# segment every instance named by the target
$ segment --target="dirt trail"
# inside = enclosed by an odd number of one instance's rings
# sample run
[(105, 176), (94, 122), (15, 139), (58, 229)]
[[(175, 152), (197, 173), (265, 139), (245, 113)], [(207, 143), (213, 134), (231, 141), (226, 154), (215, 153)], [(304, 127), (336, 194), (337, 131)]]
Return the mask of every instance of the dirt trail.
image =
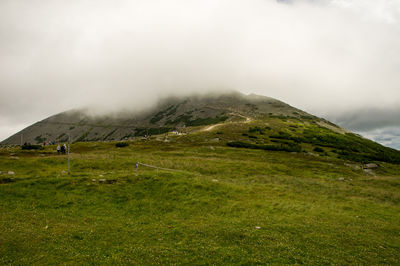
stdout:
[[(236, 113), (229, 113), (232, 115), (241, 117), (247, 119), (243, 122), (228, 122), (231, 123), (248, 123), (252, 121), (252, 118)], [(220, 123), (212, 125), (206, 127), (201, 130), (202, 131), (209, 131), (213, 129), (222, 125), (227, 124), (225, 123)]]

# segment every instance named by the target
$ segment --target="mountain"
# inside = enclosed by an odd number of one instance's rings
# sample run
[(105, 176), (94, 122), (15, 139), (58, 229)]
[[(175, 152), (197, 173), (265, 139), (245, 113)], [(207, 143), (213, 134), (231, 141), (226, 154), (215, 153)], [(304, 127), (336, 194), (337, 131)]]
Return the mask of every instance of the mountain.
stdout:
[(153, 108), (139, 112), (131, 112), (127, 111), (105, 115), (92, 115), (86, 110), (73, 110), (54, 115), (30, 126), (3, 141), (2, 144), (21, 144), (21, 135), (25, 143), (39, 144), (45, 141), (58, 143), (67, 142), (69, 134), (72, 142), (93, 141), (109, 141), (126, 140), (137, 137), (157, 137), (168, 142), (168, 132), (183, 133), (181, 141), (215, 142), (232, 147), (292, 152), (303, 152), (315, 156), (327, 156), (362, 162), (381, 161), (395, 163), (400, 163), (400, 152), (381, 145), (345, 130), (330, 122), (307, 113), (278, 100), (268, 97), (256, 95), (246, 95), (236, 92), (216, 95), (163, 99)]
[(224, 121), (241, 120), (243, 115), (254, 118), (264, 115), (291, 115), (296, 112), (300, 115), (308, 115), (303, 112), (277, 100), (267, 97), (252, 95), (247, 96), (239, 93), (228, 94), (205, 97), (168, 98), (161, 100), (154, 108), (139, 113), (123, 112), (106, 115), (90, 115), (89, 110), (74, 110), (60, 113), (33, 124), (12, 136), (2, 142), (4, 144), (20, 144), (22, 133), (24, 142), (37, 143), (52, 141), (63, 142), (67, 141), (67, 133), (71, 136), (72, 141), (94, 141), (117, 140), (138, 136), (151, 135), (191, 126), (203, 126)]

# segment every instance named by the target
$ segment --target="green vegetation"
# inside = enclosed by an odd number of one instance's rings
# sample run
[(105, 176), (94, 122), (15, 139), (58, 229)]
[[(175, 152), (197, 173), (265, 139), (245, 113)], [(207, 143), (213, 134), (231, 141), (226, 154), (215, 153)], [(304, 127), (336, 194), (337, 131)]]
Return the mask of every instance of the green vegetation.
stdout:
[(139, 136), (154, 135), (166, 133), (175, 129), (171, 127), (158, 127), (156, 128), (136, 128), (135, 131), (135, 136)]
[(60, 134), (57, 138), (58, 139), (60, 139), (64, 137), (65, 136), (67, 135), (64, 133)]
[(161, 111), (159, 112), (151, 118), (150, 123), (154, 124), (159, 121), (164, 117), (164, 111)]
[(166, 111), (168, 111), (166, 115), (169, 116), (174, 115), (176, 113), (178, 106), (178, 105), (176, 106), (172, 106)]
[(193, 115), (186, 115), (184, 114), (179, 116), (175, 119), (173, 120), (169, 120), (165, 123), (172, 125), (178, 125), (176, 124), (182, 123), (187, 126), (200, 126), (214, 124), (226, 121), (229, 118), (226, 116), (221, 116), (202, 118), (197, 118), (192, 120)]
[[(210, 148), (207, 138), (215, 137), (213, 131), (185, 136), (170, 137), (170, 143), (160, 142), (155, 138), (145, 141), (136, 140), (123, 149), (116, 147), (116, 143), (73, 143), (71, 149), (71, 175), (66, 175), (67, 157), (56, 153), (53, 146), (42, 150), (0, 149), (0, 264), (209, 264), (218, 265), (247, 264), (331, 264), (370, 265), (387, 264), (398, 265), (400, 261), (400, 165), (381, 163), (374, 176), (367, 174), (361, 169), (347, 166), (344, 161), (333, 157), (315, 157), (300, 153), (295, 154), (278, 151), (260, 150), (258, 146), (241, 149), (226, 146), (223, 142)], [(176, 170), (172, 171), (157, 170), (140, 165), (136, 173), (135, 162)], [(235, 132), (224, 129), (224, 136), (234, 136)], [(15, 171), (11, 179), (6, 171)], [(243, 125), (246, 132), (249, 126)]]
[(94, 128), (91, 128), (89, 129), (82, 134), (77, 140), (76, 138), (76, 142), (80, 142), (85, 141), (87, 137), (93, 129)]
[[(317, 120), (300, 121), (298, 117), (268, 117), (262, 120), (220, 122), (226, 121), (227, 117), (194, 119), (189, 112), (170, 122), (171, 127), (144, 127), (123, 134), (129, 138), (133, 133), (136, 138), (121, 142), (73, 143), (71, 149), (71, 174), (67, 175), (67, 155), (57, 155), (54, 147), (43, 147), (39, 150), (12, 148), (0, 148), (0, 264), (199, 264), (223, 265), (242, 264), (331, 264), (361, 265), (400, 264), (400, 174), (399, 151), (387, 148), (353, 134), (342, 134), (320, 126)], [(177, 124), (191, 125), (180, 135), (155, 136), (176, 129)], [(375, 161), (377, 167), (371, 168), (361, 163)], [(169, 106), (162, 114), (168, 114), (174, 107)], [(111, 137), (117, 129), (112, 129), (105, 138)], [(213, 127), (200, 127), (209, 124), (218, 124)], [(160, 167), (156, 169), (144, 165)]]
[(166, 116), (168, 116), (167, 117), (175, 114), (179, 105), (173, 106), (175, 105), (172, 105), (167, 108), (157, 113), (151, 118), (150, 123), (154, 124), (162, 119)]
[(302, 135), (292, 135), (286, 132), (278, 132), (278, 134), (270, 135), (271, 138), (291, 140), (298, 143), (306, 143), (318, 146), (322, 146), (332, 148), (339, 150), (340, 157), (344, 159), (349, 160), (366, 163), (373, 161), (380, 161), (394, 163), (400, 163), (400, 152), (396, 150), (389, 148), (383, 146), (370, 140), (361, 137), (352, 133), (340, 134), (323, 127), (312, 125), (308, 125), (303, 131)]
[(117, 147), (125, 147), (129, 146), (129, 143), (127, 142), (118, 142), (114, 145)]
[(229, 118), (226, 116), (217, 116), (213, 118), (212, 117), (204, 118), (198, 118), (190, 121), (185, 125), (190, 126), (197, 126), (214, 124), (226, 121)]
[(313, 150), (313, 151), (321, 153), (324, 152), (324, 149), (323, 149), (319, 147), (315, 147)]
[(37, 150), (42, 149), (44, 148), (40, 145), (29, 144), (25, 144), (21, 146), (21, 149), (24, 150)]
[(43, 135), (40, 135), (35, 137), (35, 141), (38, 143), (41, 143), (45, 141), (47, 139), (44, 137), (41, 136)]
[(102, 139), (106, 140), (114, 134), (117, 130), (117, 128), (116, 128), (112, 130)]
[(265, 128), (261, 128), (261, 127), (256, 126), (254, 127), (250, 127), (248, 131), (250, 133), (258, 133), (263, 135), (265, 132)]
[[(232, 141), (234, 142), (229, 142), (226, 144), (230, 147), (244, 148), (257, 149), (272, 151), (277, 151), (296, 152), (301, 152), (302, 150), (300, 145), (293, 143), (288, 143), (277, 145), (261, 145), (249, 143), (238, 141)], [(250, 138), (254, 136), (249, 136)]]

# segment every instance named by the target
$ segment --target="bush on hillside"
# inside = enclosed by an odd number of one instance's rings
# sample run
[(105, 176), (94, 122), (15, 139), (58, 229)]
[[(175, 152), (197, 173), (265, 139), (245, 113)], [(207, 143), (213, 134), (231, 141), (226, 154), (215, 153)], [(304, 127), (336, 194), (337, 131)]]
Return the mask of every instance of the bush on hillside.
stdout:
[(21, 146), (21, 149), (24, 150), (40, 150), (45, 149), (40, 145), (29, 144), (25, 144)]
[(264, 129), (257, 126), (253, 127), (249, 127), (249, 128), (248, 132), (251, 133), (256, 133), (258, 132), (260, 134), (264, 134), (265, 130)]
[(117, 147), (124, 147), (129, 146), (129, 143), (127, 142), (119, 142), (114, 145)]
[(239, 141), (235, 141), (233, 142), (229, 142), (228, 141), (227, 146), (239, 148), (244, 148), (257, 149), (275, 151), (298, 152), (301, 152), (302, 150), (300, 145), (293, 143), (274, 145), (261, 145), (249, 143)]
[(319, 147), (315, 147), (313, 150), (313, 151), (321, 153), (324, 152), (324, 149), (323, 149)]

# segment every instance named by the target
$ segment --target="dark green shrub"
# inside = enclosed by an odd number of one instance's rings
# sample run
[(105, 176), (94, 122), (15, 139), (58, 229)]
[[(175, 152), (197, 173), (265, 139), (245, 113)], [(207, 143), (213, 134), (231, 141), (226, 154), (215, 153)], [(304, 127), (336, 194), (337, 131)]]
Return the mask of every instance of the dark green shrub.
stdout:
[(161, 111), (159, 112), (151, 118), (150, 123), (154, 124), (155, 123), (161, 120), (164, 116), (163, 111)]
[(45, 138), (40, 135), (35, 137), (35, 141), (38, 143), (41, 143), (45, 141), (47, 139)]
[(301, 152), (302, 150), (300, 145), (294, 143), (275, 145), (260, 145), (238, 141), (233, 141), (235, 142), (229, 142), (228, 141), (227, 146), (241, 148), (259, 149), (264, 150), (277, 151), (296, 152)]
[(21, 149), (24, 150), (40, 150), (45, 149), (40, 145), (29, 144), (26, 144), (22, 145)]
[(271, 135), (270, 138), (283, 139), (291, 139), (291, 135), (290, 134), (285, 132), (279, 131), (278, 134)]
[(117, 147), (124, 147), (129, 146), (129, 143), (127, 142), (119, 142), (114, 145)]
[(313, 150), (313, 151), (321, 153), (324, 152), (324, 149), (323, 149), (319, 147), (315, 147)]
[(249, 128), (248, 132), (251, 133), (258, 133), (262, 135), (266, 134), (265, 133), (265, 128), (261, 128), (261, 127), (256, 126), (254, 127), (249, 127)]
[(155, 135), (166, 133), (171, 131), (175, 129), (171, 127), (160, 127), (158, 128), (136, 128), (135, 130), (135, 134), (133, 135), (138, 136)]

